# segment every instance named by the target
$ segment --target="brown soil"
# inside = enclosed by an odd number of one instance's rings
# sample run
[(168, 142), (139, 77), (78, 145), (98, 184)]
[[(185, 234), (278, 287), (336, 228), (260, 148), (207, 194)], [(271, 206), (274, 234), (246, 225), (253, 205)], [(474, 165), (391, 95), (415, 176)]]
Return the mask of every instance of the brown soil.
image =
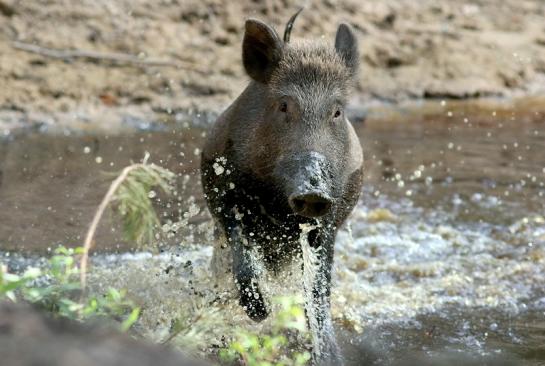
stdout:
[[(247, 80), (240, 63), (240, 47), (245, 17), (257, 17), (272, 23), (281, 31), (285, 22), (298, 6), (296, 1), (286, 0), (249, 1), (191, 0), (165, 0), (152, 2), (144, 0), (90, 1), (52, 0), (32, 1), (0, 0), (0, 131), (37, 122), (47, 125), (66, 126), (85, 130), (114, 127), (129, 116), (157, 121), (157, 112), (193, 109), (219, 111), (242, 90)], [(538, 0), (419, 1), (397, 0), (374, 1), (346, 0), (322, 0), (309, 3), (294, 27), (293, 37), (325, 37), (333, 40), (336, 27), (341, 20), (351, 22), (360, 38), (362, 68), (353, 105), (376, 100), (397, 101), (414, 98), (461, 98), (481, 96), (509, 96), (515, 94), (539, 94), (545, 89), (545, 2)], [(132, 65), (80, 59), (58, 60), (14, 48), (15, 40), (55, 49), (121, 53), (170, 61), (185, 67)]]

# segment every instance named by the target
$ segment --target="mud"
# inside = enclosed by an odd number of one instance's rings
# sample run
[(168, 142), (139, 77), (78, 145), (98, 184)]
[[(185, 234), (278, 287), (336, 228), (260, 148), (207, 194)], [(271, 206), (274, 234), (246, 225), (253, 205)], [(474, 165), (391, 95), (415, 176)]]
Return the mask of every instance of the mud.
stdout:
[(159, 364), (166, 366), (205, 366), (209, 364), (191, 359), (173, 350), (157, 345), (151, 345), (142, 341), (136, 341), (126, 334), (122, 334), (102, 324), (83, 325), (73, 321), (48, 317), (27, 305), (1, 302), (0, 309), (0, 352), (3, 364), (14, 366), (29, 366), (33, 365), (50, 366), (68, 366), (76, 364), (83, 366), (99, 365), (108, 366), (150, 366)]
[[(0, 10), (0, 134), (19, 128), (43, 128), (53, 126), (93, 131), (117, 128), (130, 121), (156, 121), (160, 124), (167, 120), (162, 113), (175, 114), (179, 111), (220, 111), (240, 92), (247, 82), (240, 61), (240, 47), (245, 17), (256, 17), (272, 23), (279, 29), (303, 2), (278, 0), (229, 2), (217, 0), (168, 0), (157, 2), (120, 0), (116, 1), (79, 1), (59, 0), (29, 1), (1, 0)], [(531, 95), (543, 94), (545, 82), (545, 4), (540, 0), (500, 1), (489, 0), (448, 2), (391, 0), (375, 2), (321, 0), (305, 2), (306, 8), (294, 26), (293, 37), (324, 37), (332, 40), (337, 24), (342, 20), (350, 22), (357, 31), (360, 42), (362, 67), (352, 105), (360, 108), (376, 101), (397, 102), (409, 99)], [(61, 50), (81, 50), (107, 53), (116, 52), (140, 57), (164, 60), (178, 66), (147, 66), (88, 59), (55, 59), (17, 49), (15, 41)]]

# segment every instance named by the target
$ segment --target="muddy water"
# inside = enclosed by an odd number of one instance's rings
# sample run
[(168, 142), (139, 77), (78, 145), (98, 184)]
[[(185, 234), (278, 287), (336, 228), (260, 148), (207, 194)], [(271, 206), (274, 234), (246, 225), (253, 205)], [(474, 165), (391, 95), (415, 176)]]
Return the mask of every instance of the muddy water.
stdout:
[[(449, 352), (480, 357), (514, 358), (517, 365), (545, 365), (545, 171), (545, 104), (541, 101), (521, 105), (449, 103), (437, 102), (414, 107), (374, 110), (365, 122), (354, 122), (366, 154), (366, 183), (362, 198), (347, 227), (340, 232), (336, 245), (335, 286), (332, 302), (334, 319), (348, 360), (356, 366), (376, 358), (378, 364), (387, 364), (420, 352), (430, 357)], [(58, 244), (79, 245), (91, 217), (114, 172), (150, 151), (152, 160), (180, 174), (178, 196), (157, 202), (164, 223), (184, 218), (184, 225), (158, 254), (143, 252), (127, 253), (132, 246), (122, 241), (114, 218), (107, 217), (99, 232), (92, 285), (97, 288), (112, 286), (125, 287), (145, 308), (138, 331), (157, 341), (167, 338), (172, 319), (180, 318), (192, 325), (190, 336), (174, 339), (174, 343), (206, 350), (222, 344), (222, 336), (230, 334), (236, 326), (256, 330), (269, 327), (271, 323), (251, 324), (228, 292), (221, 291), (207, 269), (211, 254), (210, 224), (201, 196), (198, 175), (198, 152), (205, 130), (183, 122), (155, 131), (132, 132), (122, 135), (28, 134), (8, 138), (0, 143), (0, 248), (11, 252), (8, 261), (15, 267), (21, 261), (16, 253), (25, 252), (25, 258)], [(270, 293), (281, 292), (272, 282)], [(293, 291), (301, 290), (295, 280)]]

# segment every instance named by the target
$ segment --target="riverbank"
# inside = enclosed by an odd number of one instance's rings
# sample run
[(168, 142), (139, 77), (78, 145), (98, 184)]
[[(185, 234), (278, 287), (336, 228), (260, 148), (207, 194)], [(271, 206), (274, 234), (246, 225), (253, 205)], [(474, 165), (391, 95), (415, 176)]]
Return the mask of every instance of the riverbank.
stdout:
[[(298, 2), (289, 0), (287, 6), (276, 0), (256, 3), (251, 1), (225, 3), (217, 0), (156, 2), (120, 0), (115, 2), (86, 0), (77, 2), (54, 0), (42, 3), (0, 0), (0, 106), (0, 130), (4, 135), (17, 128), (44, 128), (62, 126), (83, 131), (92, 131), (132, 125), (137, 127), (150, 121), (167, 122), (177, 113), (219, 113), (238, 95), (247, 82), (240, 60), (240, 47), (245, 17), (256, 17), (271, 23), (281, 32), (287, 19), (298, 7)], [(351, 105), (361, 108), (381, 102), (394, 103), (417, 99), (460, 99), (482, 97), (511, 97), (543, 94), (545, 90), (545, 3), (536, 0), (499, 2), (490, 0), (449, 2), (391, 0), (363, 4), (355, 0), (341, 1), (324, 0), (309, 3), (294, 27), (293, 37), (325, 37), (333, 40), (336, 27), (343, 20), (352, 24), (359, 36), (361, 52), (361, 70)]]

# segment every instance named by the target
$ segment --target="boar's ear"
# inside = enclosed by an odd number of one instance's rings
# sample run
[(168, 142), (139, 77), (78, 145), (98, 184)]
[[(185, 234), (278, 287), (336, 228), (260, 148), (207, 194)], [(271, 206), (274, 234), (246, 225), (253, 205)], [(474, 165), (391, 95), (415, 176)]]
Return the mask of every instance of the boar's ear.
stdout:
[(357, 40), (352, 29), (349, 25), (345, 23), (341, 23), (338, 28), (335, 41), (335, 48), (337, 53), (341, 56), (347, 67), (351, 70), (352, 74), (354, 74), (357, 72), (359, 61), (359, 56)]
[(267, 83), (269, 80), (273, 71), (278, 64), (281, 58), (283, 49), (283, 44), (276, 31), (263, 22), (253, 19), (248, 19), (245, 24), (245, 31), (242, 49), (242, 53), (243, 63), (246, 71), (249, 76), (258, 82)]

